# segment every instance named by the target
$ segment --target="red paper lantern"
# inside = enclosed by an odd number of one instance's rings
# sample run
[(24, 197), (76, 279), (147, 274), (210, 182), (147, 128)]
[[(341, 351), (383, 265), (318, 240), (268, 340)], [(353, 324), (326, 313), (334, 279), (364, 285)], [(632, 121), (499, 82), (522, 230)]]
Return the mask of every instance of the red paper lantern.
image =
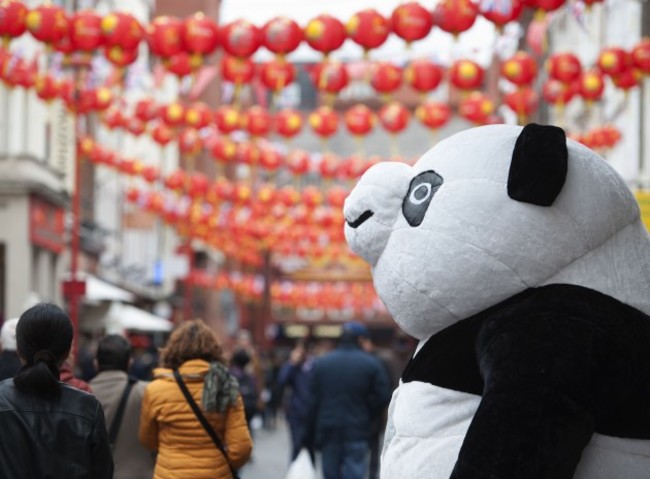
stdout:
[(260, 165), (267, 170), (271, 171), (275, 171), (282, 165), (283, 161), (283, 155), (275, 149), (271, 148), (265, 148), (261, 150)]
[(384, 94), (388, 94), (396, 90), (401, 85), (403, 74), (403, 72), (401, 68), (391, 63), (385, 62), (379, 62), (374, 65), (374, 70), (370, 82), (372, 87), (377, 91)]
[(528, 86), (532, 84), (537, 75), (537, 64), (534, 58), (526, 52), (522, 51), (518, 51), (511, 57), (503, 62), (501, 66), (501, 75), (509, 81), (519, 87)]
[(442, 80), (443, 76), (443, 68), (427, 59), (418, 59), (409, 63), (404, 72), (404, 77), (407, 83), (418, 92), (425, 93), (429, 92), (437, 88)]
[(229, 54), (236, 57), (243, 58), (251, 57), (257, 50), (261, 44), (262, 36), (261, 32), (258, 27), (243, 19), (239, 19), (232, 22), (223, 27), (221, 40), (224, 50)]
[(616, 76), (621, 74), (632, 67), (632, 58), (630, 54), (622, 48), (614, 47), (610, 47), (602, 50), (597, 60), (597, 66), (604, 75)]
[(170, 16), (160, 16), (153, 19), (147, 28), (147, 41), (150, 51), (155, 55), (161, 57), (171, 57), (178, 54), (183, 51), (183, 34), (184, 24), (182, 20), (176, 17)]
[(636, 44), (633, 48), (631, 52), (632, 61), (634, 67), (640, 71), (645, 74), (650, 74), (650, 38), (645, 37)]
[(484, 70), (475, 62), (471, 60), (460, 60), (453, 63), (449, 71), (450, 82), (457, 88), (463, 90), (470, 90), (479, 88), (483, 82)]
[(270, 131), (272, 124), (272, 119), (267, 109), (264, 108), (258, 105), (256, 105), (249, 108), (241, 117), (241, 126), (252, 136), (264, 136)]
[(187, 126), (198, 130), (207, 127), (213, 120), (212, 112), (206, 104), (201, 102), (197, 102), (186, 108), (185, 115), (185, 122)]
[(276, 196), (281, 203), (287, 207), (291, 207), (297, 205), (301, 199), (300, 194), (294, 187), (290, 186), (284, 186), (278, 190)]
[(194, 173), (189, 177), (188, 194), (193, 198), (202, 198), (207, 194), (210, 184), (209, 180), (204, 174), (200, 173)]
[(341, 162), (341, 158), (337, 155), (330, 153), (326, 153), (321, 156), (321, 159), (318, 167), (320, 173), (322, 177), (328, 179), (332, 179), (336, 177), (339, 171)]
[(379, 110), (378, 115), (379, 120), (384, 128), (391, 133), (398, 133), (404, 130), (408, 124), (410, 117), (410, 112), (403, 104), (394, 101), (385, 105)]
[(564, 5), (566, 0), (524, 0), (524, 3), (530, 7), (542, 12), (546, 13), (557, 10)]
[(3, 0), (0, 4), (0, 35), (6, 49), (10, 41), (15, 38), (20, 37), (26, 30), (26, 20), (29, 10), (22, 1), (16, 0)]
[(152, 138), (158, 145), (165, 146), (172, 141), (174, 137), (174, 131), (162, 123), (158, 123), (153, 129), (151, 133)]
[(93, 105), (94, 103), (93, 109), (97, 111), (104, 111), (110, 106), (114, 99), (113, 93), (111, 89), (106, 87), (100, 87), (93, 90), (94, 98)]
[(574, 55), (570, 53), (557, 53), (550, 56), (546, 63), (546, 67), (550, 78), (558, 80), (565, 83), (570, 83), (578, 79), (582, 72), (582, 67), (578, 58)]
[(106, 110), (102, 115), (102, 120), (105, 125), (111, 130), (122, 127), (126, 125), (126, 120), (120, 107), (113, 105)]
[(70, 40), (74, 49), (89, 52), (96, 50), (103, 43), (103, 39), (101, 26), (102, 22), (102, 16), (91, 10), (82, 10), (75, 13), (70, 20)]
[(605, 86), (603, 75), (599, 70), (590, 70), (582, 73), (578, 81), (578, 93), (582, 96), (585, 101), (590, 102), (601, 100)]
[(152, 98), (147, 98), (139, 100), (135, 103), (134, 113), (137, 118), (144, 122), (148, 122), (152, 120), (157, 117), (159, 109), (155, 102)]
[(132, 117), (126, 121), (126, 128), (129, 133), (137, 137), (143, 134), (146, 130), (146, 125), (143, 121), (136, 117)]
[(34, 86), (38, 97), (45, 101), (49, 103), (56, 98), (57, 98), (60, 93), (60, 84), (52, 75), (48, 74), (39, 74), (35, 80)]
[(334, 186), (327, 191), (326, 196), (326, 202), (331, 206), (335, 208), (342, 208), (346, 198), (349, 194), (349, 191), (342, 187), (338, 186)]
[(323, 14), (309, 21), (304, 31), (305, 35), (305, 39), (312, 48), (326, 55), (341, 47), (346, 38), (346, 33), (344, 25), (337, 19), (327, 14)]
[(629, 68), (618, 75), (612, 76), (612, 80), (614, 84), (617, 88), (621, 89), (627, 92), (631, 89), (638, 86), (642, 79), (642, 73), (638, 70), (634, 68)]
[(237, 145), (237, 158), (243, 163), (249, 165), (256, 165), (259, 163), (261, 156), (261, 151), (259, 147), (254, 143), (250, 142), (244, 142)]
[(494, 103), (485, 94), (478, 92), (473, 92), (460, 102), (459, 107), (459, 114), (464, 118), (476, 124), (484, 124), (493, 113), (495, 109)]
[(390, 25), (387, 19), (374, 9), (370, 8), (356, 13), (349, 20), (346, 25), (347, 34), (352, 40), (363, 48), (365, 53), (372, 49), (381, 46), (386, 40), (390, 31)]
[(216, 138), (212, 141), (211, 151), (213, 158), (219, 161), (227, 163), (231, 162), (235, 160), (237, 156), (237, 145), (233, 141), (226, 137), (221, 136)]
[(48, 45), (56, 43), (69, 34), (69, 20), (63, 8), (50, 3), (44, 3), (34, 9), (29, 11), (25, 21), (27, 30), (38, 40)]
[(142, 26), (133, 15), (123, 12), (112, 12), (103, 17), (101, 24), (101, 28), (107, 48), (114, 48), (125, 51), (132, 51), (137, 49), (144, 35), (144, 30)]
[(179, 78), (185, 77), (190, 74), (201, 66), (201, 57), (193, 56), (185, 52), (181, 52), (173, 56), (163, 59), (163, 65), (165, 69)]
[(311, 185), (304, 188), (302, 192), (302, 203), (309, 208), (314, 208), (323, 204), (323, 195), (319, 188)]
[(279, 92), (293, 82), (295, 78), (295, 67), (290, 63), (283, 60), (272, 60), (262, 65), (260, 76), (262, 83), (270, 90), (274, 92)]
[(223, 105), (216, 110), (214, 116), (217, 127), (220, 132), (227, 135), (240, 128), (241, 123), (239, 111), (230, 105)]
[(595, 4), (597, 3), (601, 3), (605, 0), (582, 0), (584, 3), (586, 7), (587, 11)]
[[(301, 175), (305, 173), (309, 170), (310, 162), (310, 157), (308, 153), (302, 150), (293, 150), (287, 155), (286, 160), (286, 164), (289, 169), (292, 173), (297, 175)], [(286, 206), (292, 206), (291, 204)]]
[(530, 115), (536, 111), (539, 103), (537, 95), (533, 89), (527, 86), (506, 94), (503, 100), (506, 105), (518, 115), (520, 122), (525, 122)]
[(429, 33), (433, 25), (430, 12), (416, 2), (412, 1), (401, 4), (394, 9), (391, 16), (391, 24), (393, 32), (408, 43), (425, 38)]
[(421, 104), (416, 108), (415, 113), (416, 118), (424, 125), (428, 128), (433, 130), (440, 128), (449, 122), (452, 112), (448, 104), (434, 101), (428, 101)]
[(443, 30), (456, 36), (472, 27), (475, 22), (479, 12), (479, 8), (478, 4), (470, 0), (445, 0), (439, 2), (433, 12), (433, 23)]
[(104, 47), (104, 57), (114, 65), (119, 68), (123, 68), (133, 63), (137, 60), (138, 56), (138, 49), (129, 50), (125, 50), (118, 47)]
[(510, 0), (510, 2), (500, 4), (496, 2), (480, 2), (479, 7), (480, 12), (485, 18), (494, 23), (498, 30), (502, 30), (507, 23), (517, 20), (520, 16), (524, 8), (524, 4), (522, 0)]
[(311, 127), (316, 134), (324, 138), (327, 138), (335, 134), (338, 129), (339, 118), (337, 113), (328, 106), (322, 106), (311, 112), (309, 116), (308, 120)]
[(275, 17), (267, 22), (262, 29), (262, 43), (268, 50), (278, 55), (286, 55), (294, 51), (300, 44), (303, 39), (303, 32), (299, 25), (294, 21), (285, 17)]
[(292, 109), (284, 109), (275, 114), (274, 120), (275, 132), (285, 138), (291, 138), (298, 134), (301, 130), (303, 125), (302, 115), (296, 110)]
[(358, 104), (347, 110), (344, 116), (344, 119), (346, 127), (351, 134), (358, 136), (363, 136), (369, 134), (373, 129), (376, 123), (376, 116), (372, 110), (363, 104)]
[(347, 70), (344, 64), (338, 61), (326, 61), (317, 64), (313, 71), (313, 79), (315, 87), (320, 91), (335, 94), (339, 93), (342, 89), (346, 87), (349, 81)]
[(173, 127), (179, 126), (184, 123), (185, 117), (185, 107), (179, 102), (173, 102), (166, 105), (162, 106), (159, 113), (160, 117), (164, 123), (168, 126)]
[(222, 77), (227, 81), (239, 85), (245, 84), (251, 81), (255, 72), (255, 66), (253, 62), (250, 58), (238, 58), (233, 56), (225, 55), (221, 61), (221, 69)]
[(203, 147), (203, 143), (199, 134), (198, 131), (192, 128), (186, 128), (180, 133), (179, 138), (179, 148), (182, 153), (191, 157), (197, 156), (202, 151)]
[(205, 56), (209, 55), (215, 51), (219, 42), (219, 27), (215, 21), (207, 17), (202, 12), (198, 12), (193, 15), (185, 19), (182, 34), (183, 41), (186, 51), (191, 54), (194, 63), (202, 64)]
[(558, 80), (552, 79), (547, 79), (542, 86), (542, 96), (545, 101), (553, 105), (560, 106), (566, 105), (574, 97), (576, 90), (573, 85), (574, 84), (569, 85)]

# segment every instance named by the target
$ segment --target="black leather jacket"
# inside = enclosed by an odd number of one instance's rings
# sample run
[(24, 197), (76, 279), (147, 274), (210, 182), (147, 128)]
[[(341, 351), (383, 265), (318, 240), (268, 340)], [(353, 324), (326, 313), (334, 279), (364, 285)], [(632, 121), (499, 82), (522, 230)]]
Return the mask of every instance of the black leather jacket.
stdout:
[(113, 463), (105, 425), (103, 411), (99, 402), (94, 396), (62, 383), (62, 392), (59, 399), (49, 401), (17, 390), (11, 378), (0, 382), (0, 479), (109, 479), (113, 477)]

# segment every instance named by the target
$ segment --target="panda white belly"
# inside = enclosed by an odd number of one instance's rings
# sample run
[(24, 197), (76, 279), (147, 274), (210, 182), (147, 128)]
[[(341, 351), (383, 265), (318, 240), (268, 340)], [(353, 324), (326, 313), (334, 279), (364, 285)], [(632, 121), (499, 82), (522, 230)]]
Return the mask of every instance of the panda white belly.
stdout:
[[(381, 467), (381, 479), (448, 479), (455, 464), (467, 430), (481, 400), (480, 396), (443, 388), (422, 382), (401, 383), (394, 392), (389, 409)], [(625, 439), (595, 434), (583, 452), (574, 479), (650, 479), (650, 441)]]

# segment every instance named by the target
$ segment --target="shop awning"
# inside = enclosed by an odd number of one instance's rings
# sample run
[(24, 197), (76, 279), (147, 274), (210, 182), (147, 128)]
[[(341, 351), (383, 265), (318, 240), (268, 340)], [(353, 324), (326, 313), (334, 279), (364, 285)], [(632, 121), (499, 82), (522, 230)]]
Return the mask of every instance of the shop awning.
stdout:
[(86, 285), (86, 291), (84, 297), (85, 301), (91, 302), (104, 301), (134, 302), (136, 296), (130, 292), (96, 277), (96, 276), (87, 274), (89, 275), (85, 275)]
[(122, 304), (114, 301), (111, 305), (106, 315), (106, 330), (107, 334), (120, 334), (126, 331), (159, 332), (167, 332), (171, 330), (173, 326), (170, 321), (134, 306)]

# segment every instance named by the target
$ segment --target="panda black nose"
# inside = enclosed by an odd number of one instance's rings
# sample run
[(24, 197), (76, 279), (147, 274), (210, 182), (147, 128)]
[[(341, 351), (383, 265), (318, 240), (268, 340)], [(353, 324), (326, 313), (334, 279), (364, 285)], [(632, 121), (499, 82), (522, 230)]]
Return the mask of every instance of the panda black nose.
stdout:
[(356, 219), (351, 221), (346, 218), (346, 223), (352, 228), (357, 228), (367, 220), (374, 215), (374, 212), (370, 210), (366, 210)]

